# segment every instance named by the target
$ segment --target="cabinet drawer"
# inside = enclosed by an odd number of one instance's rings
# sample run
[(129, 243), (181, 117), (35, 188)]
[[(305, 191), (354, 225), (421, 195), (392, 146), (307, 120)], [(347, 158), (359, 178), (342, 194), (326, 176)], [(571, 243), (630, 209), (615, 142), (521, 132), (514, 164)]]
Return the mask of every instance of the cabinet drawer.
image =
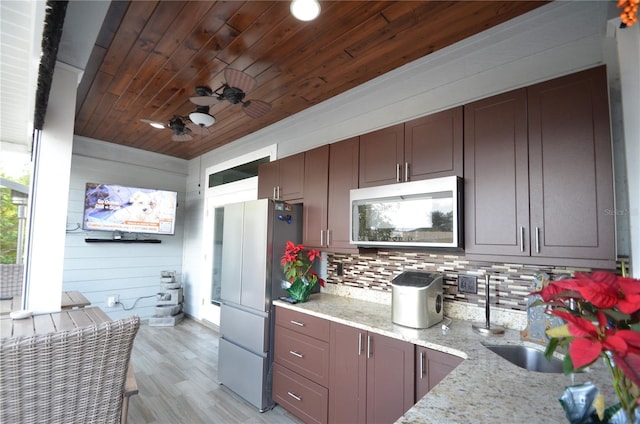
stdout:
[(285, 409), (302, 420), (306, 423), (327, 423), (328, 415), (328, 389), (317, 384), (274, 362), (273, 373), (273, 399)]
[(330, 324), (327, 320), (286, 308), (278, 307), (276, 309), (276, 324), (305, 335), (324, 341), (329, 341)]
[(275, 349), (274, 360), (280, 364), (323, 386), (327, 387), (329, 378), (329, 344), (325, 342), (307, 336), (277, 325), (275, 329)]

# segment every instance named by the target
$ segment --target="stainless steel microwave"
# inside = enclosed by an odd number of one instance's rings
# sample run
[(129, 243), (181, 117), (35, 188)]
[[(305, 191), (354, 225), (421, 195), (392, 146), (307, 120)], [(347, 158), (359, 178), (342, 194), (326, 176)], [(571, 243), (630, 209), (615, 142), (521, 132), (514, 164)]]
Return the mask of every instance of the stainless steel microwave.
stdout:
[(433, 247), (463, 248), (462, 217), (463, 182), (461, 178), (453, 176), (350, 190), (351, 221), (350, 244), (366, 247)]

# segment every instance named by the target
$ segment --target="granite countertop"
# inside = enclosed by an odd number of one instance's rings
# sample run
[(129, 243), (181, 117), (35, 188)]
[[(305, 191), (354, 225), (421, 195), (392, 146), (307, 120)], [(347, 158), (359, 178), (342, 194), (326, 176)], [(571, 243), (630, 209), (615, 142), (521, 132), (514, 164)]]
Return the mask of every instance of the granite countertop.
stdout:
[[(447, 333), (443, 335), (442, 324), (449, 323), (448, 319), (428, 329), (416, 330), (391, 323), (391, 306), (357, 299), (323, 293), (312, 294), (308, 302), (293, 305), (282, 301), (273, 302), (279, 306), (296, 310), (323, 318), (458, 356), (465, 359), (459, 366), (400, 418), (397, 423), (407, 424), (420, 423), (523, 423), (559, 423), (568, 422), (558, 400), (567, 385), (590, 381), (602, 390), (610, 386), (610, 379), (604, 366), (599, 362), (588, 372), (571, 376), (534, 372), (521, 369), (484, 347), (481, 343), (527, 345), (543, 350), (543, 346), (521, 341), (518, 330), (508, 330), (501, 336), (483, 336), (474, 332), (470, 321), (452, 319)], [(608, 406), (612, 403), (611, 393), (606, 393)]]

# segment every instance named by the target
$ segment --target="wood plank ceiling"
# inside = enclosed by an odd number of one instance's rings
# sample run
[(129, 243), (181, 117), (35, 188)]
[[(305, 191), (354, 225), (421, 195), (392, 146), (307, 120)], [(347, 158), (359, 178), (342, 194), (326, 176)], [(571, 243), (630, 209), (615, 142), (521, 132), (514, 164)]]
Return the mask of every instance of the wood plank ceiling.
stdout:
[[(78, 91), (75, 134), (187, 159), (191, 159), (283, 119), (414, 60), (538, 7), (547, 2), (542, 1), (321, 1), (321, 16), (312, 22), (300, 22), (290, 15), (288, 1), (113, 1), (97, 40)], [(206, 135), (194, 134), (193, 141), (173, 142), (171, 129), (155, 129), (139, 120), (148, 119), (167, 124), (174, 115), (186, 116), (197, 108), (188, 98), (196, 95), (195, 86), (208, 86), (215, 90), (224, 82), (223, 72), (227, 68), (244, 71), (258, 81), (257, 87), (247, 95), (247, 99), (259, 99), (273, 104), (271, 111), (256, 120), (244, 114), (240, 105), (223, 101), (212, 106), (210, 112), (217, 120)]]

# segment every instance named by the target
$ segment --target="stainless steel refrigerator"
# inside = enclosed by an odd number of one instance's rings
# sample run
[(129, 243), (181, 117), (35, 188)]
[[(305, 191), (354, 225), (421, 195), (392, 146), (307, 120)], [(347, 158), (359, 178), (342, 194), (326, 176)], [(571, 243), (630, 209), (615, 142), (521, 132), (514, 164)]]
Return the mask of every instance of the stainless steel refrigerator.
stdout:
[(280, 262), (287, 240), (300, 244), (302, 237), (302, 206), (262, 199), (261, 200), (225, 205), (224, 210), (221, 281), (221, 306), (218, 374), (220, 382), (263, 412), (273, 407), (271, 388), (273, 356), (273, 311), (272, 300), (288, 294), (280, 285), (284, 275)]

